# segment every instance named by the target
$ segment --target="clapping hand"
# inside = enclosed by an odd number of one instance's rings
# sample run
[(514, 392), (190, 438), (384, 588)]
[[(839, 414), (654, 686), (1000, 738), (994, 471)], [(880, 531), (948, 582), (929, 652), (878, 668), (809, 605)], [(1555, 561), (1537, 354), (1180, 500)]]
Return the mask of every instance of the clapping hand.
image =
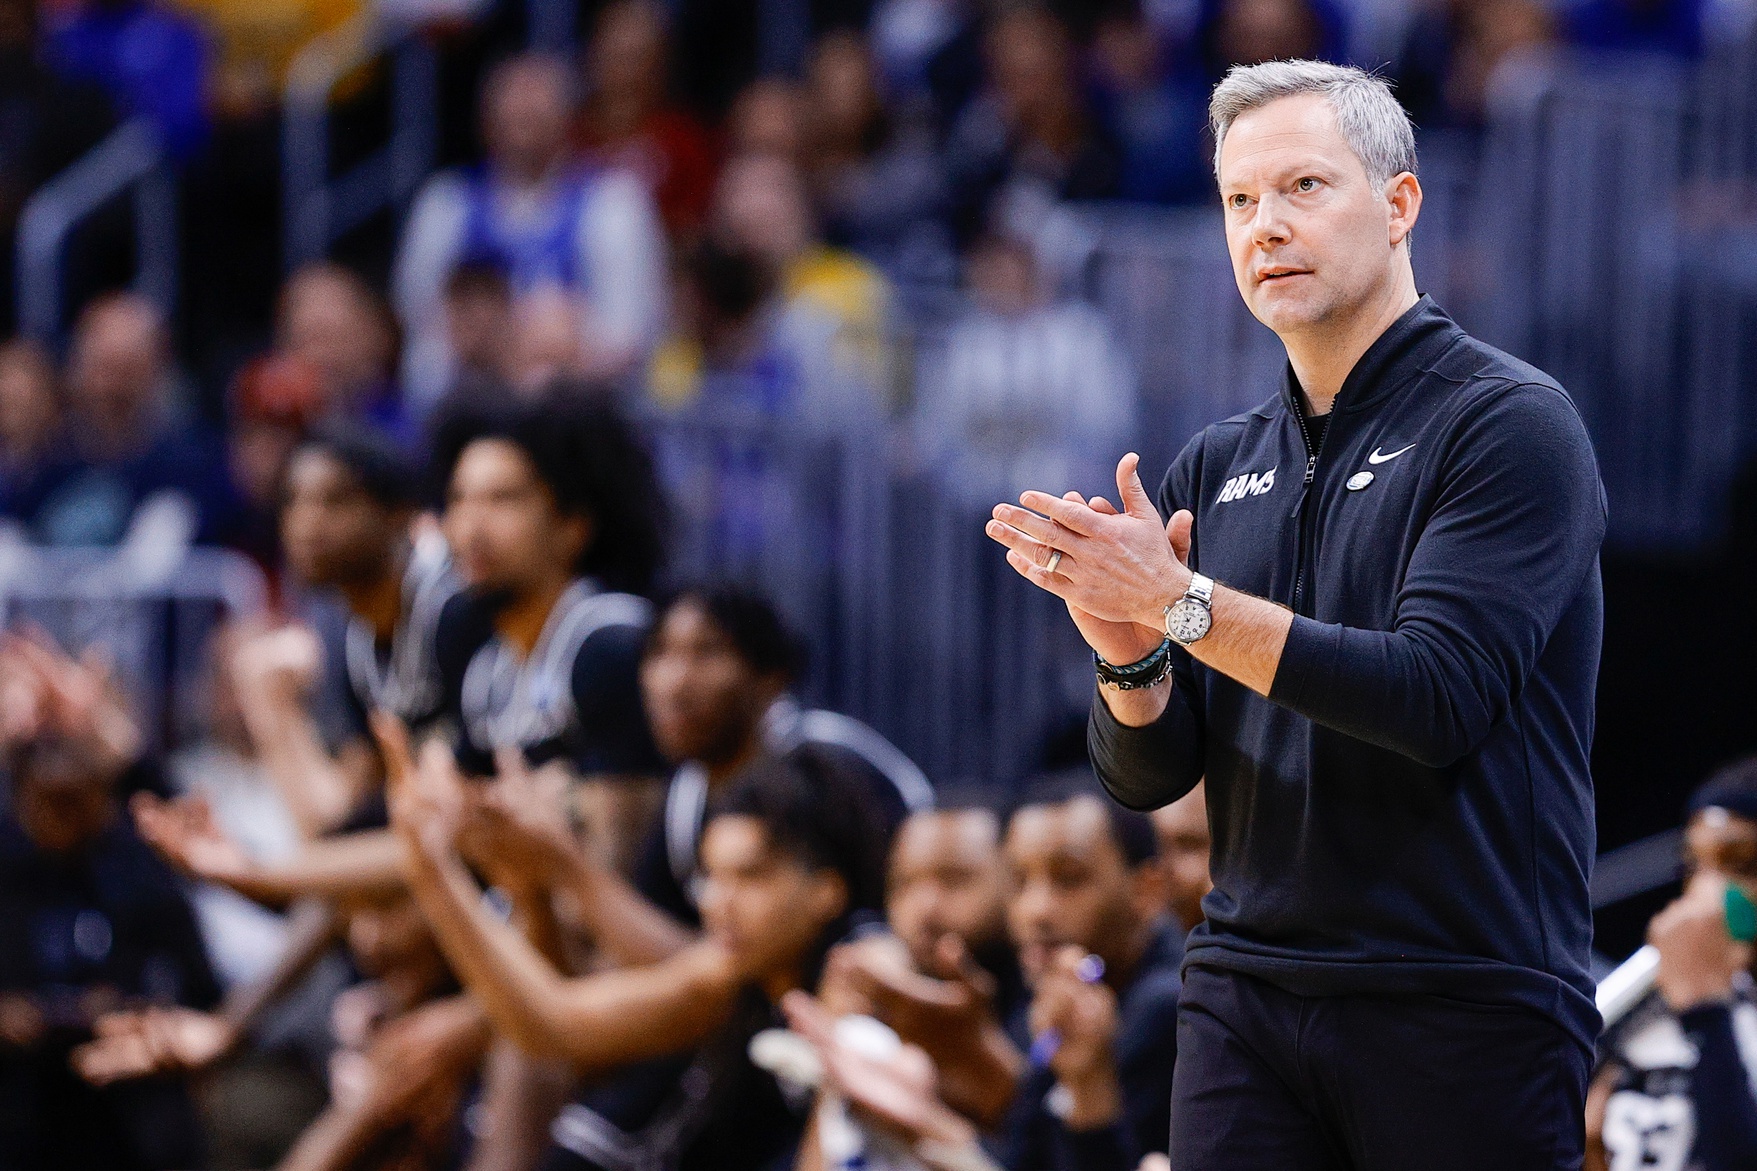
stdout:
[(95, 1039), (77, 1048), (70, 1057), (77, 1073), (96, 1086), (167, 1072), (192, 1072), (207, 1068), (230, 1050), (237, 1039), (235, 1031), (223, 1017), (186, 1008), (171, 1006), (108, 1014), (94, 1022)]
[(464, 796), (458, 842), (461, 853), (496, 885), (510, 892), (547, 889), (574, 855), (575, 845), (566, 814), (566, 776), (560, 768), (531, 769), (519, 749), (502, 749), (496, 756), (499, 775), (491, 785), (473, 787)]
[(1087, 1130), (1110, 1124), (1121, 1113), (1121, 1099), (1114, 1060), (1114, 1044), (1117, 1028), (1117, 1004), (1114, 992), (1106, 985), (1087, 976), (1085, 950), (1072, 946), (1059, 949), (1034, 992), (1029, 1021), (1032, 1034), (1039, 1037), (1052, 1033), (1058, 1039), (1048, 1065), (1071, 1096), (1072, 1106), (1065, 1121), (1072, 1130)]
[(1076, 491), (1060, 497), (1033, 490), (1021, 494), (1020, 506), (997, 504), (986, 534), (1008, 549), (1007, 561), (1021, 576), (1062, 599), (1088, 644), (1109, 662), (1123, 664), (1140, 660), (1164, 639), (1162, 609), (1182, 595), (1187, 585), (1192, 514), (1182, 510), (1164, 523), (1138, 477), (1139, 457), (1131, 452), (1120, 460), (1116, 474), (1121, 510), (1100, 496), (1088, 502)]
[(130, 806), (139, 835), (173, 867), (189, 877), (229, 886), (246, 877), (254, 867), (251, 860), (241, 847), (219, 827), (205, 798), (198, 796), (189, 796), (166, 801), (144, 791), (131, 798)]
[(466, 786), (451, 750), (436, 737), (425, 742), (417, 762), (406, 727), (395, 717), (380, 710), (371, 715), (371, 724), (385, 763), (387, 796), (392, 828), (401, 836), (416, 862), (433, 862), (453, 858), (467, 800)]
[(1752, 945), (1735, 941), (1728, 931), (1726, 913), (1726, 879), (1705, 873), (1694, 876), (1680, 897), (1654, 917), (1648, 929), (1649, 942), (1661, 953), (1656, 985), (1669, 1006), (1680, 1012), (1700, 1005), (1732, 998), (1736, 973), (1750, 969), (1753, 957)]
[(45, 633), (33, 629), (24, 634), (5, 634), (0, 640), (0, 739), (17, 744), (51, 732), (90, 745), (102, 767), (118, 774), (140, 755), (143, 737), (115, 681), (111, 666), (95, 646), (76, 660), (61, 651)]

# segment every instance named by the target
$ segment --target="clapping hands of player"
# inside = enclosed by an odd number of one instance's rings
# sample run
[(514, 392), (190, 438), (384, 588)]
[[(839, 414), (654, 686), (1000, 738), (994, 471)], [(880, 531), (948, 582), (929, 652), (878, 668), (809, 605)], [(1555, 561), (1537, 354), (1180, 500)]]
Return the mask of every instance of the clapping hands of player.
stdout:
[(1090, 1130), (1113, 1122), (1121, 1114), (1121, 1093), (1113, 1057), (1117, 1023), (1117, 1004), (1114, 992), (1105, 984), (1081, 978), (1086, 952), (1072, 946), (1060, 948), (1035, 990), (1030, 1011), (1030, 1028), (1034, 1037), (1053, 1032), (1060, 1040), (1048, 1064), (1070, 1095), (1071, 1107), (1065, 1120), (1071, 1130)]
[(253, 634), (241, 640), (233, 654), (231, 665), (247, 714), (265, 704), (276, 708), (288, 704), (298, 705), (315, 684), (322, 664), (322, 648), (315, 633), (305, 626), (289, 625)]
[(496, 755), (498, 775), (492, 784), (472, 787), (464, 794), (458, 837), (458, 850), (496, 885), (510, 891), (544, 890), (554, 884), (555, 876), (573, 859), (575, 844), (566, 813), (566, 776), (559, 767), (531, 769), (518, 749), (504, 749)]
[(252, 861), (241, 847), (219, 827), (205, 798), (198, 796), (183, 797), (167, 801), (144, 791), (131, 798), (130, 807), (140, 836), (176, 869), (188, 876), (225, 885), (232, 885), (246, 878), (253, 868)]
[(1692, 878), (1681, 897), (1662, 910), (1649, 924), (1649, 942), (1661, 953), (1656, 985), (1672, 1010), (1683, 1011), (1708, 1003), (1731, 1000), (1736, 973), (1748, 970), (1753, 962), (1753, 946), (1735, 941), (1728, 932), (1726, 914), (1726, 880), (1718, 875), (1699, 874)]
[(922, 1047), (939, 1070), (941, 1091), (951, 1106), (985, 1124), (996, 1124), (1011, 1099), (1025, 1060), (1007, 1038), (994, 1011), (995, 979), (976, 963), (959, 937), (947, 934), (936, 945), (932, 973), (917, 972), (901, 942), (890, 936), (875, 936), (833, 949), (828, 960), (821, 990), (824, 1004), (835, 1013), (867, 1012), (893, 1028), (904, 1041)]
[(71, 1056), (76, 1071), (90, 1083), (101, 1086), (124, 1080), (171, 1072), (195, 1072), (206, 1068), (230, 1051), (237, 1039), (235, 1030), (222, 1016), (175, 1006), (154, 1006), (142, 1010), (114, 1013), (99, 1018), (94, 1025), (95, 1039), (77, 1048)]
[(385, 762), (387, 795), (391, 825), (408, 846), (413, 861), (427, 864), (454, 859), (468, 797), (465, 784), (451, 750), (436, 737), (423, 745), (417, 762), (406, 727), (397, 718), (381, 711), (372, 714), (372, 726)]
[(844, 1098), (869, 1120), (913, 1143), (925, 1141), (958, 1147), (975, 1141), (975, 1128), (939, 1099), (934, 1063), (920, 1047), (906, 1044), (890, 1057), (875, 1057), (844, 1044), (837, 1036), (836, 1016), (813, 996), (795, 990), (784, 997), (781, 1005), (793, 1030), (811, 1042), (823, 1064), (823, 1088)]
[[(1165, 524), (1138, 477), (1139, 457), (1130, 452), (1119, 462), (1116, 474), (1121, 510), (1101, 496), (1088, 501), (1075, 491), (1060, 497), (1031, 490), (1021, 495), (1020, 506), (998, 504), (985, 532), (1008, 549), (1007, 561), (1022, 576), (1065, 601), (1075, 623), (1094, 650), (1117, 665), (1138, 661), (1163, 640), (1162, 609), (1182, 595), (1187, 583), (1191, 514), (1181, 510)], [(1056, 552), (1062, 553), (1053, 570), (1049, 567)]]

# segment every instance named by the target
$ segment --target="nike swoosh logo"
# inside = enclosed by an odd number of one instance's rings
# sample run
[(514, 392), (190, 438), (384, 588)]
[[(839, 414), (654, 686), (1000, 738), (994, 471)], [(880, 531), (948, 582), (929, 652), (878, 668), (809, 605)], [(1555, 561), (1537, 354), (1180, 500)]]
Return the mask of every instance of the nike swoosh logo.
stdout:
[(1381, 454), (1377, 446), (1367, 459), (1370, 464), (1378, 465), (1396, 458), (1412, 449), (1415, 444), (1411, 444), (1402, 449), (1388, 454)]

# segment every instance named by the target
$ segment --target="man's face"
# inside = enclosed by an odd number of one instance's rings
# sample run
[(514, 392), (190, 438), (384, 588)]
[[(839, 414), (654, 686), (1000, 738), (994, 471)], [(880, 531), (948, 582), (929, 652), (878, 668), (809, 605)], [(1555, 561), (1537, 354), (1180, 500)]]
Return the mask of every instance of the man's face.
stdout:
[(761, 718), (782, 688), (779, 680), (756, 673), (728, 637), (701, 606), (686, 599), (669, 608), (656, 630), (641, 668), (641, 688), (655, 742), (667, 758), (675, 762), (694, 761), (715, 764), (738, 759), (756, 734)]
[(1159, 860), (1167, 884), (1167, 905), (1182, 927), (1191, 928), (1202, 919), (1201, 901), (1212, 888), (1209, 870), (1211, 839), (1206, 810), (1204, 785), (1199, 784), (1193, 791), (1170, 805), (1153, 812), (1151, 816), (1159, 846)]
[(1369, 180), (1364, 166), (1343, 139), (1328, 101), (1314, 94), (1279, 99), (1241, 115), (1230, 127), (1221, 153), (1219, 175), (1229, 249), (1239, 291), (1255, 316), (1282, 338), (1347, 322), (1397, 279), (1397, 248), (1406, 237), (1408, 224), (1396, 221), (1387, 191)]
[(1748, 892), (1757, 893), (1757, 822), (1716, 806), (1697, 813), (1686, 826), (1686, 863), (1691, 872), (1710, 874), (1740, 885)]
[(494, 79), (483, 99), (483, 135), (488, 152), (497, 164), (521, 179), (534, 179), (545, 173), (564, 149), (569, 114), (565, 81), (559, 70), (543, 62), (527, 61), (509, 65)]
[(71, 399), (88, 422), (105, 431), (119, 432), (138, 427), (165, 374), (163, 340), (156, 316), (145, 303), (124, 296), (88, 311), (74, 339), (68, 365), (68, 383)]
[(97, 838), (116, 819), (117, 803), (110, 783), (91, 765), (82, 752), (70, 749), (41, 750), (33, 763), (14, 781), (17, 818), (26, 836), (39, 849), (53, 854), (75, 851)]
[(309, 448), (297, 453), (288, 467), (285, 498), (281, 515), (282, 539), (289, 567), (302, 581), (317, 587), (337, 587), (365, 580), (385, 571), (395, 544), (405, 530), (405, 520), (371, 497), (345, 465), (323, 450)]
[(917, 812), (900, 826), (889, 859), (887, 914), (892, 931), (906, 944), (918, 968), (932, 971), (935, 947), (945, 935), (956, 935), (973, 951), (1005, 935), (1006, 877), (999, 846), (997, 818), (985, 809)]
[(1073, 945), (1097, 954), (1112, 966), (1134, 939), (1142, 921), (1134, 900), (1134, 875), (1113, 834), (1107, 813), (1096, 797), (1082, 795), (1060, 804), (1028, 806), (1014, 814), (1005, 836), (1004, 851), (1010, 886), (1006, 917), (1027, 982), (1034, 986), (1059, 947)]
[(522, 593), (554, 579), (569, 577), (583, 550), (587, 528), (585, 520), (563, 513), (522, 448), (505, 439), (480, 439), (465, 447), (452, 473), (444, 521), (445, 534), (467, 585), (476, 591)]
[(706, 932), (733, 953), (740, 967), (758, 978), (796, 974), (824, 931), (846, 907), (846, 894), (841, 878), (832, 871), (812, 869), (772, 849), (766, 827), (756, 818), (731, 815), (713, 818), (704, 831), (700, 851), (704, 879), (699, 904)]

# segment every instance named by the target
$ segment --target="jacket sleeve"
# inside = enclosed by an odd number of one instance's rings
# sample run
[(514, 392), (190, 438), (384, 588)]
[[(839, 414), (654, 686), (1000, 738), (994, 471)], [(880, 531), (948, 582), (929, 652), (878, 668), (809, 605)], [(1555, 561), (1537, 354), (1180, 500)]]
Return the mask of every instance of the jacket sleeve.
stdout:
[(1724, 1005), (1709, 1005), (1680, 1014), (1680, 1023), (1700, 1054), (1691, 1080), (1696, 1122), (1694, 1154), (1704, 1171), (1737, 1171), (1757, 1166), (1757, 1105), (1751, 1079), (1739, 1054), (1730, 1010)]
[(1414, 549), (1399, 592), (1392, 630), (1357, 629), (1295, 617), (1271, 691), (1270, 699), (1323, 725), (1435, 767), (1446, 767), (1474, 750), (1503, 718), (1530, 677), (1550, 636), (1595, 567), (1606, 524), (1603, 492), (1587, 433), (1572, 403), (1554, 387), (1520, 385), (1491, 398), (1459, 429), (1448, 452), (1432, 513)]
[[(1088, 749), (1096, 774), (1112, 797), (1127, 808), (1145, 811), (1169, 804), (1192, 790), (1203, 775), (1203, 719), (1191, 657), (1181, 648), (1173, 647), (1173, 688), (1166, 710), (1156, 722), (1139, 728), (1124, 726), (1112, 714), (1101, 693), (1095, 691), (1088, 729)], [(1162, 516), (1168, 516), (1180, 508), (1194, 508), (1194, 485), (1201, 454), (1202, 436), (1195, 437), (1172, 465), (1161, 488), (1159, 505)]]

